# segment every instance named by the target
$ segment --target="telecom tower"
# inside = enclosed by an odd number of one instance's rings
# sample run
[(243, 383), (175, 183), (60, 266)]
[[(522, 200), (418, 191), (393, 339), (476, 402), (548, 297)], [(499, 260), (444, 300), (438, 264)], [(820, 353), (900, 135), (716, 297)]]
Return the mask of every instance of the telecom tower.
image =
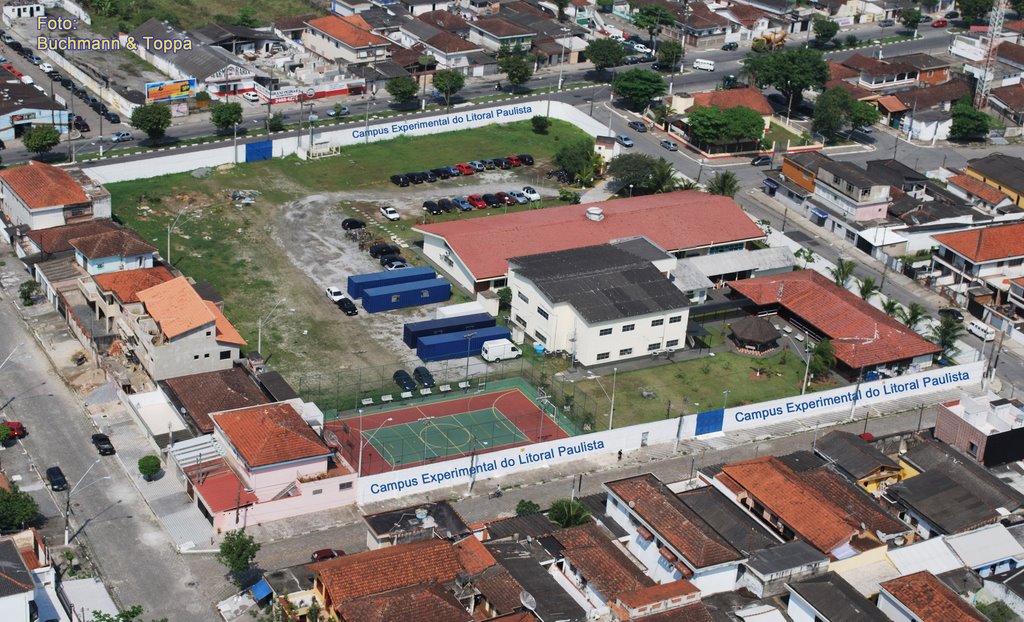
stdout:
[(974, 103), (977, 110), (981, 110), (986, 106), (994, 74), (994, 69), (996, 62), (996, 50), (1003, 27), (1005, 13), (1008, 7), (1007, 0), (998, 0), (990, 12), (988, 26), (989, 43), (982, 70), (982, 74), (979, 78), (976, 90)]

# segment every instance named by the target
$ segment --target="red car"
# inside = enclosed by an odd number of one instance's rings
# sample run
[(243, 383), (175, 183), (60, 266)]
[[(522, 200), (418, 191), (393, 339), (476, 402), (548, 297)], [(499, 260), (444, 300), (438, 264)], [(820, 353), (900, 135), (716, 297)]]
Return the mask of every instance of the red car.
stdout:
[(27, 431), (22, 423), (13, 421), (2, 421), (0, 424), (5, 426), (12, 431), (9, 438), (18, 439), (23, 438), (27, 435)]
[(510, 206), (517, 205), (517, 201), (515, 199), (504, 192), (499, 192), (494, 195), (505, 205)]
[(515, 155), (506, 156), (506, 158), (513, 167), (517, 167), (522, 166), (522, 161)]
[(940, 28), (948, 26), (948, 21), (945, 19), (934, 20), (930, 25), (934, 28)]
[(337, 558), (345, 555), (345, 551), (338, 549), (321, 549), (312, 553), (311, 560), (315, 562)]
[(454, 165), (457, 170), (458, 169), (462, 175), (472, 175), (476, 172), (469, 164), (465, 163), (461, 163)]
[(467, 196), (467, 202), (472, 206), (479, 209), (486, 208), (488, 204), (484, 200), (481, 195), (477, 194)]

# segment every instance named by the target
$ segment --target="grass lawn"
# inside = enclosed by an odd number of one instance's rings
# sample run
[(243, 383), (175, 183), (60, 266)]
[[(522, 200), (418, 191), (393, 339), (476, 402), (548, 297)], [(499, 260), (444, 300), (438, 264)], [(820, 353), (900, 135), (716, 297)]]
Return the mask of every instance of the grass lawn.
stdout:
[(784, 127), (773, 122), (766, 133), (766, 139), (780, 144), (784, 146), (799, 146), (803, 142), (800, 136), (788, 130)]
[[(757, 359), (732, 353), (724, 353), (711, 357), (616, 374), (615, 428), (622, 427), (679, 415), (680, 411), (688, 414), (721, 408), (724, 401), (723, 390), (729, 390), (728, 403), (730, 407), (776, 399), (799, 393), (805, 368), (799, 358), (791, 352), (782, 352), (763, 359)], [(579, 381), (575, 383), (576, 392), (587, 396), (583, 405), (590, 405), (597, 418), (597, 429), (608, 429), (609, 400), (605, 393), (611, 394), (613, 378), (606, 376), (599, 380)], [(656, 394), (652, 399), (643, 397), (643, 391)], [(759, 374), (754, 370), (758, 367), (763, 368)]]
[(96, 3), (90, 13), (92, 23), (90, 28), (95, 32), (115, 36), (119, 31), (128, 32), (151, 17), (168, 21), (173, 25), (186, 30), (206, 25), (213, 22), (230, 24), (236, 22), (241, 8), (249, 7), (259, 26), (269, 25), (270, 19), (276, 16), (312, 14), (310, 3), (303, 0), (220, 0), (216, 3), (199, 0), (149, 0), (142, 3), (111, 3), (113, 15), (98, 8), (109, 5)]

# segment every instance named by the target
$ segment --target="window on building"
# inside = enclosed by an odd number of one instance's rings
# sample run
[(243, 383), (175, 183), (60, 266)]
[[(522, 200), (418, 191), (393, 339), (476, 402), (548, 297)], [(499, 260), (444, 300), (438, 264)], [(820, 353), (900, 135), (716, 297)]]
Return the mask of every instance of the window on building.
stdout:
[(541, 317), (545, 319), (549, 319), (549, 313), (541, 307), (537, 307), (537, 312)]
[(631, 348), (624, 348), (626, 349), (621, 349), (619, 352), (619, 356), (628, 356), (632, 354), (633, 349)]
[(671, 324), (680, 323), (682, 318), (681, 316), (673, 316), (669, 318), (669, 324)]
[(220, 360), (227, 360), (231, 358), (231, 351), (229, 350), (225, 350), (220, 352)]
[(651, 322), (652, 327), (662, 326), (664, 324), (664, 320), (662, 317), (661, 319), (656, 319)]
[(546, 344), (547, 338), (544, 334), (539, 331), (535, 331), (534, 336), (540, 343), (545, 344)]
[(622, 326), (621, 332), (630, 332), (634, 330), (635, 326), (635, 324), (629, 324)]
[(655, 343), (649, 344), (648, 348), (647, 349), (649, 352), (658, 350), (661, 346), (661, 345), (660, 341), (659, 343)]
[(312, 495), (319, 495), (323, 493), (323, 489), (315, 489), (312, 491)]
[(203, 357), (207, 359), (210, 358), (210, 353), (205, 353)]
[(606, 352), (605, 353), (601, 353), (597, 354), (596, 359), (597, 360), (605, 360), (609, 358), (610, 357), (610, 353)]
[(678, 346), (679, 340), (677, 339), (672, 339), (674, 340), (669, 340), (665, 342), (666, 347), (674, 347)]
[(968, 447), (968, 453), (972, 456), (977, 457), (978, 449), (978, 445), (972, 442), (969, 442)]
[(529, 303), (529, 298), (520, 291), (517, 292), (517, 297), (522, 301), (525, 303)]
[(600, 336), (604, 336), (611, 335), (614, 329), (610, 328), (600, 329), (599, 334)]
[(194, 355), (194, 360), (198, 360), (199, 359), (199, 355)]
[(514, 318), (515, 322), (521, 326), (521, 327), (526, 328), (527, 324), (527, 323), (521, 316), (517, 315)]
[(345, 482), (339, 483), (338, 488), (340, 490), (345, 490), (353, 488), (353, 484), (350, 480), (350, 482)]

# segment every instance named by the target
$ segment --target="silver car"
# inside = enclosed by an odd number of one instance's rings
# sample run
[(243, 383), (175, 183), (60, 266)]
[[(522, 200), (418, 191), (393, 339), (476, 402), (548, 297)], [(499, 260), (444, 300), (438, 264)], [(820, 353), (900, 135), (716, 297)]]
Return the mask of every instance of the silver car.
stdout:
[(625, 135), (619, 135), (615, 138), (617, 142), (624, 147), (629, 148), (634, 147), (634, 143), (631, 138)]
[(678, 151), (678, 144), (671, 140), (661, 140), (660, 144), (662, 147), (670, 151)]

